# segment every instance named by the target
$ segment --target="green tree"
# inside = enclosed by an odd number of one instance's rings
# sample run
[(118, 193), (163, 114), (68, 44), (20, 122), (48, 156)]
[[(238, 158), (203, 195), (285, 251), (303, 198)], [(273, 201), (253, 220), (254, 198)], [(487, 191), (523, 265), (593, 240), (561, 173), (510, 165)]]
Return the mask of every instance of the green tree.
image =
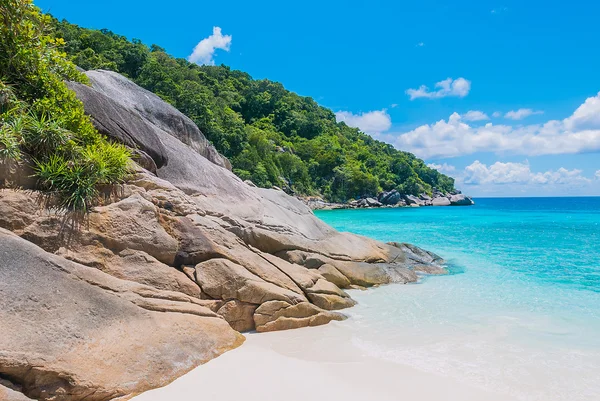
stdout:
[(168, 55), (163, 48), (153, 44), (150, 49), (137, 41), (130, 41), (107, 30), (93, 31), (55, 20), (57, 36), (66, 40), (65, 50), (76, 62), (85, 64), (85, 68), (110, 68), (125, 74), (143, 87), (155, 93), (191, 118), (217, 149), (231, 160), (234, 172), (244, 179), (250, 179), (260, 186), (289, 185), (290, 189), (300, 194), (320, 194), (331, 200), (345, 200), (359, 196), (376, 196), (378, 191), (394, 189), (413, 194), (431, 192), (434, 187), (446, 191), (454, 190), (454, 180), (430, 168), (412, 154), (400, 151), (336, 120), (332, 111), (318, 105), (312, 98), (300, 96), (287, 90), (279, 83), (268, 80), (254, 80), (244, 72), (232, 70), (226, 66), (199, 66)]

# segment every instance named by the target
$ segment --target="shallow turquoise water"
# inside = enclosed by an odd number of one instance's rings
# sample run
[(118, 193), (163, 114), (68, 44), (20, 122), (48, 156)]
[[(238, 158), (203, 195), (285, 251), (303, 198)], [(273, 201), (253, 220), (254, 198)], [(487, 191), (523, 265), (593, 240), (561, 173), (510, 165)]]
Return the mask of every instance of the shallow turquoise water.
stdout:
[(394, 285), (352, 294), (360, 304), (349, 311), (352, 320), (353, 342), (368, 354), (425, 370), (453, 376), (481, 386), (503, 392), (519, 400), (600, 400), (600, 198), (504, 198), (500, 199), (479, 199), (474, 207), (417, 208), (323, 211), (316, 215), (340, 231), (349, 231), (384, 241), (410, 242), (440, 254), (447, 262), (453, 275), (442, 277), (426, 277), (420, 284), (405, 286)]

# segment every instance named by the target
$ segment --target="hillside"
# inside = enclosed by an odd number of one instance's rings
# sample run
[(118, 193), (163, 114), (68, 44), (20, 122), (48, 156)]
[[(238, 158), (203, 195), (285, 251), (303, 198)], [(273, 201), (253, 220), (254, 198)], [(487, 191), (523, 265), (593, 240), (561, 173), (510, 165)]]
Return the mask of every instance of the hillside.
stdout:
[[(89, 70), (82, 75), (58, 48), (64, 46), (63, 41), (47, 35), (46, 27), (53, 22), (28, 0), (0, 1), (0, 248), (0, 400), (87, 401), (124, 400), (148, 390), (164, 386), (194, 368), (242, 344), (247, 331), (265, 332), (321, 325), (347, 318), (338, 311), (357, 304), (345, 290), (417, 281), (420, 274), (447, 274), (440, 257), (412, 245), (396, 242), (384, 243), (353, 234), (339, 232), (318, 219), (302, 201), (280, 190), (251, 187), (231, 172), (229, 163), (204, 136), (195, 123), (170, 104), (115, 71)], [(251, 131), (254, 123), (243, 128)]]
[(231, 160), (234, 173), (243, 179), (249, 179), (261, 187), (279, 186), (303, 195), (321, 195), (331, 201), (344, 201), (364, 195), (376, 195), (379, 191), (396, 189), (402, 193), (410, 194), (431, 193), (434, 187), (448, 193), (454, 189), (454, 180), (426, 166), (424, 162), (408, 152), (400, 151), (336, 120), (333, 111), (320, 106), (311, 97), (302, 97), (285, 89), (281, 84), (267, 80), (255, 80), (246, 73), (223, 66), (199, 66), (169, 55), (158, 45), (147, 46), (136, 40), (131, 40), (106, 30), (89, 30), (66, 22), (54, 20), (56, 37), (65, 39), (64, 50), (75, 64), (86, 70), (101, 69), (116, 71), (126, 76), (142, 87), (155, 93), (193, 120), (218, 151)]

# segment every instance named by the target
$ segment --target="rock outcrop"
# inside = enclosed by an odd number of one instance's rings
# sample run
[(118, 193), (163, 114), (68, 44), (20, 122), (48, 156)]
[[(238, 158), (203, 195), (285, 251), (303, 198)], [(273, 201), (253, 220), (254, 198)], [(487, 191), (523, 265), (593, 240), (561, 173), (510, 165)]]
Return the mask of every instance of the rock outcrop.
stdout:
[(31, 398), (25, 396), (22, 392), (22, 388), (11, 383), (5, 380), (0, 379), (0, 400), (5, 401), (31, 401)]
[(320, 198), (311, 197), (299, 198), (308, 206), (313, 210), (329, 210), (340, 209), (363, 208), (394, 207), (410, 207), (433, 206), (470, 206), (475, 204), (471, 198), (460, 193), (460, 191), (455, 191), (451, 193), (443, 193), (434, 188), (432, 195), (422, 194), (418, 196), (407, 194), (402, 194), (396, 190), (386, 191), (380, 193), (377, 198), (365, 197), (353, 200), (346, 203), (329, 203)]
[(10, 232), (0, 229), (0, 325), (2, 332), (0, 339), (0, 376), (31, 398), (43, 400), (104, 400), (131, 395), (164, 385), (174, 378), (242, 343), (244, 338), (199, 300), (188, 296), (118, 279), (96, 269), (78, 264), (47, 252)]
[[(271, 331), (318, 325), (346, 318), (338, 311), (356, 304), (344, 289), (417, 281), (417, 272), (443, 274), (442, 261), (434, 255), (407, 244), (385, 244), (368, 238), (337, 231), (320, 221), (304, 203), (280, 190), (258, 188), (237, 178), (230, 170), (229, 162), (217, 153), (191, 121), (157, 97), (114, 72), (89, 71), (91, 87), (71, 84), (98, 128), (143, 156), (128, 181), (111, 197), (91, 211), (83, 221), (74, 221), (57, 211), (45, 209), (36, 202), (35, 184), (21, 180), (22, 191), (13, 187), (0, 190), (0, 227), (10, 231), (0, 231), (0, 303), (0, 325), (10, 328), (0, 338), (0, 378), (9, 380), (13, 387), (34, 398), (52, 400), (101, 400), (123, 397), (165, 384), (188, 370), (240, 344), (243, 338), (237, 331)], [(23, 177), (22, 166), (14, 166), (10, 176)], [(381, 202), (368, 198), (367, 203), (375, 207)]]
[(449, 198), (451, 206), (468, 206), (473, 204), (473, 203), (472, 199), (462, 194), (454, 194)]
[(154, 94), (138, 86), (120, 74), (110, 71), (90, 71), (86, 73), (92, 85), (92, 88), (76, 83), (69, 83), (70, 88), (76, 91), (79, 98), (84, 102), (86, 111), (92, 118), (94, 124), (100, 132), (114, 139), (127, 145), (132, 145), (150, 155), (159, 167), (167, 164), (168, 160), (165, 156), (159, 137), (162, 138), (166, 135), (173, 135), (178, 139), (215, 164), (231, 170), (231, 163), (216, 151), (193, 122), (193, 121)]
[(451, 204), (451, 200), (446, 197), (437, 197), (432, 200), (432, 206), (450, 206)]
[(396, 205), (402, 200), (402, 196), (397, 190), (394, 190), (390, 191), (386, 191), (381, 193), (378, 197), (379, 201), (384, 205)]

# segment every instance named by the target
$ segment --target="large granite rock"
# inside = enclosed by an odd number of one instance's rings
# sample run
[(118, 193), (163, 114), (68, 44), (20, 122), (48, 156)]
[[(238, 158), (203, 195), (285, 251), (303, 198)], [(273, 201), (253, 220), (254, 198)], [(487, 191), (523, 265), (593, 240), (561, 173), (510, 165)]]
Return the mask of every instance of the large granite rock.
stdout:
[(403, 195), (403, 198), (407, 205), (414, 206), (424, 206), (425, 204), (425, 202), (421, 199), (420, 198), (413, 195)]
[(80, 265), (49, 253), (7, 231), (0, 229), (0, 325), (2, 332), (0, 339), (0, 377), (14, 384), (27, 396), (42, 400), (104, 400), (136, 394), (146, 390), (164, 385), (189, 370), (242, 343), (243, 337), (236, 332), (222, 319), (208, 308), (170, 293), (158, 291), (150, 287), (121, 280), (92, 268)]
[(0, 378), (7, 378), (27, 395), (40, 399), (73, 400), (102, 400), (125, 396), (164, 384), (197, 365), (239, 344), (243, 338), (234, 331), (271, 331), (318, 325), (346, 318), (336, 311), (356, 304), (343, 289), (418, 281), (417, 271), (434, 273), (440, 268), (438, 258), (407, 244), (386, 244), (349, 233), (340, 233), (319, 220), (304, 203), (280, 190), (256, 188), (243, 182), (230, 171), (228, 162), (215, 151), (189, 119), (157, 97), (117, 74), (105, 71), (89, 71), (92, 88), (73, 85), (97, 127), (106, 134), (150, 156), (152, 163), (143, 163), (113, 197), (91, 211), (83, 221), (72, 220), (54, 210), (47, 210), (37, 203), (35, 191), (0, 190), (0, 226), (13, 232), (2, 231), (0, 245), (0, 326), (10, 328), (0, 336)]
[(394, 190), (383, 192), (378, 196), (378, 200), (384, 205), (394, 205), (398, 204), (401, 200), (402, 196), (398, 191), (394, 189)]
[(406, 260), (406, 265), (410, 267), (412, 271), (435, 275), (447, 274), (449, 272), (444, 268), (445, 262), (439, 255), (410, 244), (404, 243), (391, 242), (388, 244), (402, 250), (404, 253)]
[[(274, 300), (284, 301), (291, 306), (301, 302), (310, 302), (325, 310), (339, 309), (354, 305), (354, 301), (317, 271), (311, 271), (299, 265), (290, 263), (243, 241), (236, 233), (240, 228), (233, 219), (208, 214), (196, 205), (191, 198), (167, 182), (141, 170), (123, 189), (120, 196), (112, 203), (94, 208), (80, 227), (65, 226), (63, 216), (39, 208), (28, 192), (4, 189), (0, 194), (0, 207), (6, 212), (0, 219), (0, 225), (11, 230), (48, 251), (122, 279), (211, 301), (207, 306), (224, 317), (237, 328), (256, 329), (247, 315), (263, 303)], [(323, 313), (317, 318), (313, 318), (310, 325), (339, 316)], [(290, 243), (294, 243), (294, 237), (283, 236)], [(237, 300), (222, 310), (224, 303)], [(371, 285), (389, 281), (377, 279)], [(260, 238), (254, 238), (256, 243), (260, 243)], [(311, 310), (311, 316), (318, 314)]]
[(15, 386), (11, 383), (4, 381), (0, 379), (0, 400), (5, 401), (30, 401), (32, 398), (27, 397), (21, 392), (22, 388), (18, 386)]
[(442, 196), (438, 197), (434, 197), (432, 200), (432, 206), (450, 206), (451, 204), (450, 200), (446, 197)]
[(473, 200), (471, 198), (459, 193), (459, 194), (452, 195), (450, 198), (450, 202), (452, 206), (469, 206), (474, 204)]
[(166, 135), (171, 135), (185, 143), (193, 150), (219, 166), (231, 169), (231, 165), (228, 160), (217, 152), (194, 123), (187, 117), (156, 95), (140, 87), (121, 75), (112, 71), (97, 70), (86, 72), (92, 87), (74, 83), (69, 84), (83, 102), (87, 113), (91, 116), (95, 126), (103, 133), (128, 145), (136, 145), (155, 160), (157, 168), (167, 164), (168, 159), (165, 155), (160, 140)]
[(122, 105), (104, 94), (89, 86), (71, 81), (68, 86), (77, 93), (78, 98), (84, 102), (86, 113), (90, 115), (94, 125), (101, 133), (132, 148), (138, 149), (150, 156), (155, 164), (153, 170), (168, 164), (168, 157), (160, 139), (161, 129), (148, 121), (135, 111)]

